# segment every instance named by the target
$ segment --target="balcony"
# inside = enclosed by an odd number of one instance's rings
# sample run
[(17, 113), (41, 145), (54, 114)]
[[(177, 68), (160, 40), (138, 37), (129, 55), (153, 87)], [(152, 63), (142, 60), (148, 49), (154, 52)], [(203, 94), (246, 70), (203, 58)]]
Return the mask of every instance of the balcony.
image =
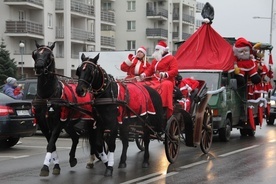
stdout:
[[(182, 21), (192, 24), (194, 24), (195, 21), (195, 17), (187, 14), (183, 14), (182, 17)], [(180, 17), (178, 13), (174, 13), (173, 16), (173, 21), (176, 22), (180, 21)]]
[(29, 21), (6, 21), (6, 29), (5, 33), (8, 33), (27, 34), (25, 33), (29, 34), (44, 35), (43, 30), (43, 25), (35, 22)]
[(110, 37), (101, 36), (101, 44), (102, 46), (115, 47), (115, 39)]
[(192, 35), (188, 33), (186, 33), (183, 32), (182, 34), (182, 38), (179, 38), (179, 32), (173, 32), (172, 37), (174, 41), (179, 41), (186, 40)]
[(42, 0), (4, 0), (4, 2), (5, 4), (10, 6), (14, 5), (19, 6), (22, 8), (31, 9), (37, 8), (38, 9), (43, 9), (44, 3), (44, 1)]
[(101, 20), (102, 22), (106, 22), (110, 23), (115, 24), (115, 16), (114, 12), (107, 11), (103, 11), (102, 9), (101, 14)]
[(167, 39), (168, 37), (168, 30), (160, 28), (147, 28), (146, 31), (147, 38), (156, 39)]
[(168, 10), (161, 8), (157, 9), (159, 10), (155, 10), (148, 8), (147, 7), (146, 15), (148, 19), (161, 20), (167, 20), (168, 18)]
[[(95, 13), (94, 6), (92, 6), (88, 4), (83, 3), (75, 0), (71, 0), (71, 11), (74, 12), (79, 13), (85, 15), (91, 16), (95, 16)], [(62, 7), (62, 5), (58, 6), (61, 7)]]
[(95, 42), (95, 37), (94, 33), (87, 31), (82, 30), (84, 29), (72, 28), (71, 29), (71, 39), (75, 40), (86, 41)]

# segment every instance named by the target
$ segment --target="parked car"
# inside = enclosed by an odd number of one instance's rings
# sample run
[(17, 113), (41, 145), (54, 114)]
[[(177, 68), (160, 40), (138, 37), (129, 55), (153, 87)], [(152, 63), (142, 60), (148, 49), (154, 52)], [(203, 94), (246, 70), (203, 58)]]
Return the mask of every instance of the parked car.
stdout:
[(3, 93), (0, 93), (0, 148), (9, 148), (13, 146), (18, 142), (21, 137), (29, 137), (35, 134), (37, 129), (36, 124), (34, 120), (34, 115), (32, 110), (32, 106), (31, 102), (22, 100), (16, 100), (8, 96)]

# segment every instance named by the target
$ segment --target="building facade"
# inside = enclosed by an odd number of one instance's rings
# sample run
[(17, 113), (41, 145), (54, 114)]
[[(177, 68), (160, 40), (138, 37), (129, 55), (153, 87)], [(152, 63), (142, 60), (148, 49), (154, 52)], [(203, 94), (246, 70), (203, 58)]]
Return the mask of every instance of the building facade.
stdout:
[(195, 17), (196, 12), (200, 11), (204, 4), (197, 4), (196, 0), (103, 0), (99, 1), (95, 0), (4, 0), (0, 2), (1, 18), (1, 22), (0, 33), (11, 55), (15, 60), (18, 67), (19, 76), (30, 77), (34, 76), (33, 68), (34, 64), (31, 54), (35, 48), (35, 40), (41, 45), (49, 45), (56, 41), (54, 53), (56, 63), (57, 73), (70, 77), (75, 75), (75, 71), (79, 64), (79, 52), (98, 51), (135, 50), (141, 46), (146, 46), (149, 57), (153, 52), (155, 46), (159, 40), (164, 40), (167, 42), (171, 52), (174, 53), (177, 48), (177, 42), (187, 39), (197, 28)]

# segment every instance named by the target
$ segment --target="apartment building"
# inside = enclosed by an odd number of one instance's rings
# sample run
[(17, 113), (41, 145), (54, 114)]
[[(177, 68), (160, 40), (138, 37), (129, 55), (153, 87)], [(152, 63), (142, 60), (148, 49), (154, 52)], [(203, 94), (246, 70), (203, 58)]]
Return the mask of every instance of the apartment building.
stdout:
[(162, 39), (167, 42), (171, 52), (175, 52), (177, 48), (175, 43), (187, 39), (196, 29), (195, 14), (203, 5), (197, 4), (195, 0), (93, 0), (4, 0), (0, 2), (1, 25), (5, 25), (0, 28), (1, 39), (3, 38), (12, 58), (14, 58), (18, 67), (19, 76), (30, 77), (34, 76), (33, 68), (34, 64), (31, 54), (35, 47), (35, 40), (40, 44), (49, 45), (56, 41), (56, 45), (54, 50), (57, 72), (66, 76), (74, 76), (79, 63), (79, 52), (98, 51), (133, 50), (142, 45), (147, 47), (148, 55), (151, 55), (157, 42)]

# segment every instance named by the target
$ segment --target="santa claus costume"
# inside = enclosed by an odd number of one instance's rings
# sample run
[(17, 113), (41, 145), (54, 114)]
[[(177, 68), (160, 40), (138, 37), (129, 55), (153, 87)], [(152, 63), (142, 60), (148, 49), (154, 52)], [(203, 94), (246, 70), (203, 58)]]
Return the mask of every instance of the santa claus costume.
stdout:
[(246, 40), (246, 39), (241, 37), (237, 39), (233, 47), (234, 54), (236, 57), (235, 68), (235, 72), (238, 84), (239, 85), (241, 86), (246, 85), (245, 82), (246, 81), (244, 78), (246, 74), (247, 74), (250, 80), (253, 84), (257, 84), (261, 82), (261, 78), (257, 72), (256, 66), (254, 61), (253, 61), (251, 57), (252, 51), (252, 47), (251, 43)]
[(168, 51), (168, 49), (167, 44), (163, 41), (159, 41), (155, 48), (155, 51), (152, 56), (155, 58), (152, 62), (151, 66), (149, 67), (140, 75), (142, 79), (146, 77), (152, 77), (152, 81), (144, 82), (148, 85), (149, 85), (158, 91), (161, 96), (162, 100), (163, 107), (167, 110), (167, 118), (171, 116), (173, 111), (173, 90), (175, 82), (175, 76), (177, 76), (178, 72), (178, 63), (175, 57), (171, 55)]
[[(133, 77), (138, 76), (142, 73), (143, 73), (146, 68), (150, 66), (146, 59), (146, 48), (142, 46), (143, 47), (138, 48), (136, 52), (136, 56), (133, 56), (133, 54), (129, 54), (127, 59), (124, 61), (123, 62), (120, 67), (122, 71), (127, 72), (127, 77), (125, 78), (135, 78)], [(139, 51), (140, 52), (144, 54), (144, 57), (139, 58), (138, 55)]]

